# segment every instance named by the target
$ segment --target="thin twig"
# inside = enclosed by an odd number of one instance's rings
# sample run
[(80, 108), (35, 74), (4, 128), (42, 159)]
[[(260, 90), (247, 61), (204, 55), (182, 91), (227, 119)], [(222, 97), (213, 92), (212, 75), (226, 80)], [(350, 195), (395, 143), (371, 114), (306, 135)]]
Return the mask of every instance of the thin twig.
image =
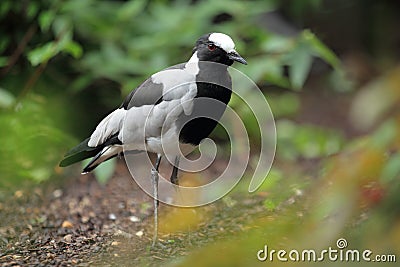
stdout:
[(34, 24), (29, 27), (29, 28), (13, 53), (9, 58), (7, 64), (7, 66), (3, 68), (1, 72), (1, 76), (5, 76), (9, 71), (16, 63), (23, 52), (26, 46), (30, 40), (31, 40), (37, 29), (37, 26)]
[(41, 75), (45, 69), (48, 61), (44, 61), (46, 62), (41, 63), (35, 70), (33, 74), (31, 75), (29, 79), (26, 83), (24, 87), (18, 96), (16, 101), (14, 107), (18, 105), (18, 104), (27, 94), (31, 89)]

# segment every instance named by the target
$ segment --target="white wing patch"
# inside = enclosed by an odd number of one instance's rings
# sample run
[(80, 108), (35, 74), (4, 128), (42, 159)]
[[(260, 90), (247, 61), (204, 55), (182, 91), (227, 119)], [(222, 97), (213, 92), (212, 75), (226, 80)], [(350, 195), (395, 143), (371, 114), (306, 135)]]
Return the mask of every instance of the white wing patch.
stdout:
[(100, 122), (93, 133), (92, 134), (89, 140), (88, 145), (90, 147), (95, 147), (105, 142), (109, 137), (118, 132), (119, 132), (122, 127), (124, 118), (126, 114), (126, 110), (122, 109), (117, 109), (111, 113)]

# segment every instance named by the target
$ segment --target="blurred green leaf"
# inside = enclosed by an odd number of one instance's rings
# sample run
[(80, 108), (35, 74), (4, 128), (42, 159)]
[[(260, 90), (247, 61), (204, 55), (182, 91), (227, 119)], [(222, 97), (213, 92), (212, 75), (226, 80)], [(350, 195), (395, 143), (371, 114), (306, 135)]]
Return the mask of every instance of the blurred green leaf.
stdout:
[(49, 42), (42, 46), (36, 48), (28, 53), (28, 58), (30, 62), (33, 66), (36, 66), (42, 63), (46, 62), (57, 54), (59, 51), (56, 49), (55, 42)]
[(15, 98), (11, 93), (6, 90), (2, 88), (0, 88), (0, 108), (8, 108), (12, 106), (15, 102)]
[(72, 40), (72, 32), (68, 31), (63, 33), (57, 41), (52, 41), (40, 47), (38, 47), (28, 53), (28, 58), (32, 65), (36, 66), (42, 63), (45, 63), (55, 56), (61, 52), (65, 52), (70, 54), (76, 58), (80, 57), (82, 54), (82, 49), (80, 45)]
[(94, 174), (98, 182), (103, 185), (107, 183), (114, 173), (115, 172), (116, 164), (116, 160), (114, 159), (110, 159), (112, 160), (105, 161), (94, 170)]
[(68, 17), (66, 16), (58, 15), (54, 20), (52, 24), (52, 28), (57, 39), (58, 38), (63, 37), (67, 32), (71, 32), (72, 24), (72, 23)]
[(28, 18), (31, 19), (35, 17), (38, 12), (40, 7), (39, 8), (39, 3), (37, 3), (33, 1), (34, 2), (31, 2), (28, 6), (27, 4), (27, 8), (26, 12), (28, 13), (26, 13)]
[(273, 113), (275, 118), (280, 118), (280, 117), (296, 115), (299, 110), (301, 105), (299, 97), (299, 95), (294, 93), (283, 93), (279, 94), (271, 94), (267, 96), (266, 97)]
[(12, 1), (2, 1), (2, 4), (0, 6), (0, 16), (4, 16), (5, 14), (9, 12), (12, 7)]
[(266, 199), (263, 204), (264, 204), (264, 206), (267, 210), (268, 211), (273, 211), (275, 210), (277, 205), (274, 201), (270, 199)]
[(7, 47), (9, 45), (10, 39), (8, 36), (3, 36), (0, 40), (0, 52), (4, 51)]
[(69, 54), (75, 58), (80, 58), (82, 56), (83, 52), (82, 47), (77, 43), (73, 41), (70, 41), (66, 43), (63, 49), (63, 51)]
[(343, 68), (338, 68), (336, 69), (330, 73), (329, 78), (329, 82), (335, 91), (340, 92), (349, 92), (353, 90), (354, 88), (354, 81), (350, 79)]
[(6, 66), (8, 62), (8, 59), (10, 58), (6, 57), (0, 56), (0, 68)]
[[(22, 100), (15, 109), (5, 111), (0, 113), (1, 135), (3, 139), (2, 152), (0, 155), (0, 168), (2, 172), (2, 176), (0, 182), (0, 186), (7, 186), (18, 183), (25, 180), (32, 180), (38, 182), (48, 179), (54, 172), (63, 152), (74, 143), (71, 138), (67, 134), (56, 127), (56, 123), (59, 112), (55, 109), (42, 97), (32, 95)], [(55, 98), (51, 101), (56, 102)]]
[(266, 52), (269, 53), (285, 53), (291, 49), (295, 44), (295, 39), (277, 35), (271, 35), (266, 38), (266, 39), (261, 45), (261, 49)]
[(303, 86), (310, 70), (313, 58), (311, 53), (310, 48), (306, 43), (300, 42), (288, 56), (289, 66), (290, 64), (289, 74), (291, 85), (293, 89), (298, 90)]
[(368, 130), (381, 121), (390, 110), (397, 106), (400, 99), (400, 95), (398, 90), (398, 86), (400, 74), (400, 68), (397, 67), (384, 75), (372, 81), (358, 91), (353, 100), (350, 111), (350, 118), (355, 127), (356, 128), (362, 130)]
[(129, 1), (125, 3), (122, 5), (121, 6), (117, 14), (118, 19), (123, 20), (130, 20), (134, 17), (139, 14), (139, 12), (143, 11), (143, 10), (145, 6), (148, 1), (146, 0), (136, 0), (134, 1)]
[(385, 148), (395, 140), (398, 136), (398, 125), (395, 119), (388, 119), (379, 126), (372, 135), (372, 140), (371, 144), (372, 144), (380, 148)]
[(304, 30), (301, 35), (301, 40), (302, 40), (308, 44), (309, 44), (314, 53), (314, 55), (319, 57), (321, 58), (332, 66), (333, 68), (338, 69), (340, 68), (340, 59), (322, 42), (309, 30)]
[(294, 160), (300, 158), (316, 158), (331, 155), (339, 151), (342, 147), (344, 143), (344, 139), (342, 135), (339, 131), (318, 126), (312, 125), (299, 125), (291, 121), (284, 119), (277, 121), (276, 125), (277, 129), (277, 156), (289, 160)]
[(268, 174), (266, 178), (262, 184), (257, 191), (268, 191), (273, 190), (276, 185), (280, 182), (283, 177), (283, 173), (279, 169), (273, 168), (272, 168)]
[(396, 153), (389, 158), (382, 171), (381, 178), (380, 180), (384, 183), (388, 183), (392, 181), (400, 176), (400, 153)]
[(54, 11), (52, 10), (44, 10), (39, 16), (38, 21), (42, 32), (45, 32), (49, 30), (51, 25), (52, 24), (54, 20), (56, 15)]

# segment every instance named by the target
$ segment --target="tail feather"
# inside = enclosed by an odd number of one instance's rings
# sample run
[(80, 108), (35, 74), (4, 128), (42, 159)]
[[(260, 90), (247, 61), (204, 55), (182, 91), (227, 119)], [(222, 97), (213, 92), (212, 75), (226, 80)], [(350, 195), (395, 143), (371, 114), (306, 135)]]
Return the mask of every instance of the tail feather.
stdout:
[[(108, 146), (102, 149), (98, 154), (94, 156), (90, 162), (85, 166), (81, 174), (85, 174), (92, 171), (93, 170), (102, 163), (115, 157), (119, 155), (121, 155), (125, 154), (124, 150), (123, 152), (123, 147), (119, 145), (114, 145), (112, 146)], [(130, 150), (132, 151), (127, 151), (125, 152), (129, 154), (137, 154), (142, 152), (143, 151), (135, 150)]]
[[(113, 145), (122, 145), (121, 141), (118, 138), (118, 132), (110, 137), (107, 141), (100, 145), (96, 147), (92, 147), (88, 146), (89, 138), (86, 139), (66, 153), (64, 159), (60, 162), (59, 167), (65, 167), (86, 159), (93, 158), (87, 166), (85, 167), (84, 172), (89, 172), (102, 162), (116, 156), (116, 155), (122, 151), (122, 149), (118, 147), (118, 151), (113, 149), (110, 151), (117, 152), (110, 155), (110, 153), (102, 157), (103, 154), (110, 148), (114, 147)], [(117, 147), (121, 146), (116, 146)]]
[(108, 146), (104, 148), (92, 158), (90, 162), (85, 166), (82, 173), (87, 173), (91, 171), (97, 167), (97, 166), (103, 162), (115, 157), (120, 153), (122, 153), (122, 147), (118, 146)]
[(59, 164), (60, 167), (65, 167), (73, 164), (83, 160), (89, 158), (96, 156), (102, 149), (102, 147), (89, 147), (87, 144), (89, 140), (89, 137), (82, 142), (76, 146), (66, 153), (64, 158)]

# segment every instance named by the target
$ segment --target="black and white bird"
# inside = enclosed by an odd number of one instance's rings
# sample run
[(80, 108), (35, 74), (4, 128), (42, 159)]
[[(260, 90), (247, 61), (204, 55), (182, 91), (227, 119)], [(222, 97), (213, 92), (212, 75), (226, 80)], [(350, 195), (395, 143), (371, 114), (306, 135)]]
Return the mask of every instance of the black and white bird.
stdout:
[[(123, 153), (129, 150), (135, 153), (148, 151), (157, 154), (157, 159), (151, 172), (154, 194), (154, 207), (155, 229), (153, 245), (157, 237), (158, 175), (158, 170), (162, 156), (172, 159), (173, 170), (170, 181), (178, 185), (178, 172), (180, 155), (188, 153), (213, 131), (231, 98), (231, 90), (232, 84), (228, 69), (235, 61), (244, 64), (248, 63), (236, 52), (234, 42), (228, 35), (221, 33), (209, 33), (200, 37), (196, 43), (189, 61), (166, 69), (153, 75), (129, 94), (119, 108), (112, 112), (100, 122), (90, 137), (86, 139), (68, 152), (60, 163), (60, 167), (64, 167), (91, 157), (91, 160), (83, 169), (82, 174), (90, 172), (103, 162)], [(204, 98), (214, 100), (214, 102), (199, 102), (195, 100)]]

